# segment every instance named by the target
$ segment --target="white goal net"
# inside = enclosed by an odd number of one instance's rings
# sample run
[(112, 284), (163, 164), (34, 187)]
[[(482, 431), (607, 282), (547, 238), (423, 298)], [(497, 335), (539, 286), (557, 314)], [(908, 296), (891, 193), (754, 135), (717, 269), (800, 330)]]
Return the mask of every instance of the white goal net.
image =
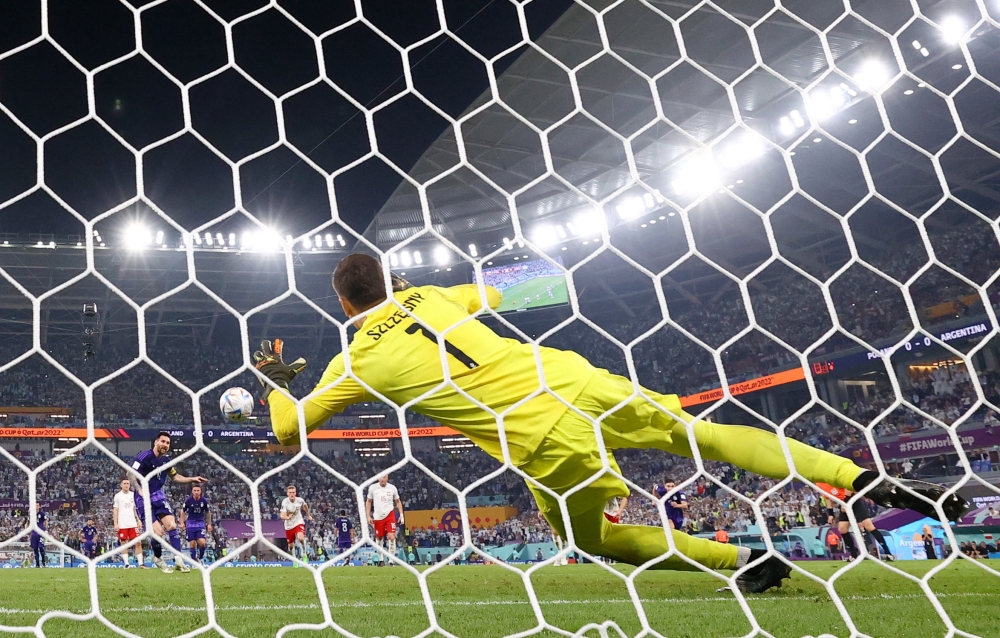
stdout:
[[(724, 603), (743, 621), (697, 634), (803, 635), (827, 624), (851, 636), (880, 635), (878, 623), (853, 617), (860, 602), (921, 600), (945, 636), (975, 636), (985, 631), (969, 617), (997, 600), (935, 586), (955, 569), (996, 589), (1000, 571), (961, 548), (1000, 523), (986, 505), (999, 500), (993, 432), (1000, 370), (996, 353), (1000, 147), (1000, 5), (991, 1), (696, 1), (627, 0), (422, 2), (404, 10), (388, 2), (314, 3), (293, 1), (129, 0), (22, 2), (0, 49), (0, 132), (11, 150), (0, 174), (0, 321), (0, 408), (7, 406), (0, 449), (0, 562), (27, 563), (36, 535), (65, 564), (86, 568), (85, 602), (48, 610), (43, 590), (34, 599), (0, 588), (0, 631), (68, 635), (88, 621), (121, 635), (146, 635), (128, 614), (162, 613), (165, 634), (259, 635), (236, 614), (278, 614), (278, 635), (305, 630), (370, 636), (349, 614), (402, 614), (403, 602), (360, 599), (335, 580), (344, 561), (390, 562), (415, 593), (405, 612), (419, 615), (420, 635), (485, 635), (452, 619), (475, 603), (436, 595), (454, 563), (490, 561), (529, 612), (515, 635), (686, 635), (689, 619), (663, 620), (664, 600), (648, 593), (652, 567), (679, 553), (665, 530), (671, 552), (633, 570), (587, 553), (573, 539), (549, 551), (547, 524), (524, 520), (526, 499), (502, 533), (474, 510), (531, 477), (515, 465), (503, 435), (504, 463), (462, 461), (469, 440), (417, 415), (422, 399), (395, 406), (348, 368), (374, 399), (328, 432), (354, 425), (368, 434), (314, 438), (284, 456), (271, 441), (216, 445), (229, 430), (263, 431), (267, 420), (232, 427), (219, 420), (218, 396), (234, 385), (258, 393), (251, 355), (262, 339), (285, 338), (287, 357), (308, 356), (309, 371), (290, 386), (299, 408), (332, 355), (347, 351), (353, 332), (328, 284), (333, 268), (348, 252), (367, 252), (416, 285), (493, 285), (505, 290), (504, 306), (469, 317), (523, 342), (574, 350), (634, 382), (634, 393), (674, 393), (696, 418), (777, 431), (787, 463), (789, 437), (848, 456), (888, 480), (921, 475), (979, 496), (969, 532), (934, 520), (930, 543), (944, 559), (922, 572), (883, 562), (859, 531), (854, 496), (837, 498), (794, 471), (785, 480), (767, 480), (701, 457), (683, 460), (646, 452), (609, 457), (595, 421), (605, 471), (624, 478), (632, 494), (622, 521), (669, 527), (667, 501), (650, 486), (669, 480), (700, 503), (682, 524), (703, 535), (719, 531), (785, 560), (803, 590), (764, 601), (737, 588), (738, 571), (715, 572), (681, 556), (700, 577), (730, 592), (676, 599), (705, 616)], [(67, 516), (77, 528), (60, 534), (39, 524), (79, 508), (107, 518), (122, 476), (148, 493), (149, 481), (130, 466), (138, 448), (115, 432), (162, 427), (194, 428), (164, 470), (209, 477), (206, 494), (226, 499), (224, 518), (245, 520), (245, 533), (212, 540), (207, 561), (175, 550), (164, 530), (163, 556), (193, 568), (188, 587), (204, 592), (197, 607), (185, 607), (106, 579), (97, 565), (119, 559), (115, 541), (93, 559), (74, 535), (86, 518)], [(366, 494), (389, 471), (403, 498), (459, 510), (446, 543), (390, 555), (364, 523)], [(271, 525), (288, 482), (300, 483), (315, 516), (333, 520), (342, 508), (357, 526), (351, 544), (303, 561)], [(818, 569), (796, 559), (840, 556), (793, 531), (821, 500), (846, 513), (861, 559)], [(249, 559), (299, 566), (291, 600), (244, 602), (224, 571)], [(568, 560), (595, 563), (593, 581), (619, 593), (613, 607), (588, 586), (561, 591), (552, 573)], [(796, 634), (768, 604), (803, 614), (812, 599), (834, 611)], [(874, 564), (893, 591), (852, 594), (853, 574)], [(10, 445), (43, 422), (64, 432), (50, 448)], [(129, 395), (167, 397), (138, 427)], [(21, 231), (33, 216), (74, 229)], [(145, 507), (143, 533), (128, 549), (151, 541), (153, 511)], [(188, 628), (168, 624), (176, 610), (199, 614)], [(502, 598), (479, 601), (499, 616), (516, 603)], [(923, 531), (899, 538), (916, 558)], [(94, 485), (73, 459), (105, 473)], [(448, 385), (447, 333), (437, 338)], [(483, 545), (515, 528), (517, 543)], [(545, 380), (514, 409), (551, 388)], [(102, 358), (102, 344), (132, 343)], [(97, 305), (80, 318), (80, 299)]]

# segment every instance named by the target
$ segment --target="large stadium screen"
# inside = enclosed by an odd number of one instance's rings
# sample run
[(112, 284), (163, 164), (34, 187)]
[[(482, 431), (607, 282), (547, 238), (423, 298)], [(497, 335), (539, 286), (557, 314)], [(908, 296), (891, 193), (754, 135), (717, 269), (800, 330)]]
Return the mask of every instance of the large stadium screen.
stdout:
[[(531, 260), (483, 269), (484, 283), (497, 289), (503, 294), (503, 301), (497, 310), (501, 313), (527, 310), (569, 303), (568, 293), (564, 271), (546, 260)], [(561, 257), (555, 260), (562, 266)]]

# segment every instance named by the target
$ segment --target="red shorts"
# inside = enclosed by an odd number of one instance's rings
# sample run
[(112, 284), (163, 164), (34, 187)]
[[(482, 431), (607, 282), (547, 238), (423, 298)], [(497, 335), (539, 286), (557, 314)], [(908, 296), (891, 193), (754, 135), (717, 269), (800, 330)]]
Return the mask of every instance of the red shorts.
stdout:
[(620, 516), (614, 516), (608, 513), (609, 512), (604, 512), (604, 516), (612, 523), (616, 524), (620, 523)]
[(137, 528), (122, 528), (117, 531), (118, 539), (121, 543), (125, 543), (134, 540), (137, 536)]
[(382, 538), (389, 534), (396, 534), (396, 520), (395, 511), (391, 511), (384, 519), (374, 521), (375, 534), (376, 538)]
[(294, 543), (296, 539), (296, 535), (302, 533), (304, 536), (305, 530), (304, 524), (300, 524), (293, 528), (285, 530), (287, 543), (290, 545)]

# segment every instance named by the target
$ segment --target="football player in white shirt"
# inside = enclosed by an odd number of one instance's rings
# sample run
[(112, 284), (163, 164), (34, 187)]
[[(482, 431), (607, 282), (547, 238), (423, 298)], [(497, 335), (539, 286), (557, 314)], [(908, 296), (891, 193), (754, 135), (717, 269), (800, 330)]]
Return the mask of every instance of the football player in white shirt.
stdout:
[(279, 516), (284, 522), (287, 544), (292, 555), (296, 557), (296, 548), (298, 552), (297, 557), (304, 562), (309, 562), (305, 541), (306, 538), (304, 520), (313, 521), (308, 505), (301, 498), (297, 498), (297, 488), (293, 485), (289, 485), (286, 489), (287, 497), (282, 501), (279, 512)]
[[(403, 524), (403, 506), (396, 487), (388, 482), (389, 475), (385, 474), (379, 477), (378, 482), (369, 486), (366, 504), (366, 512), (368, 523), (374, 526), (376, 541), (379, 545), (385, 547), (385, 543), (383, 539), (387, 539), (388, 545), (387, 550), (390, 555), (395, 556), (396, 552), (396, 535), (397, 525)], [(397, 518), (394, 509), (394, 504), (399, 513)]]
[[(134, 494), (130, 489), (130, 480), (126, 478), (121, 481), (121, 491), (116, 494), (113, 500), (113, 523), (121, 546), (135, 539), (141, 531), (141, 524), (136, 512)], [(137, 567), (144, 567), (144, 562), (141, 542), (134, 545), (134, 551)], [(130, 566), (128, 558), (128, 548), (123, 548), (121, 553), (125, 568)]]

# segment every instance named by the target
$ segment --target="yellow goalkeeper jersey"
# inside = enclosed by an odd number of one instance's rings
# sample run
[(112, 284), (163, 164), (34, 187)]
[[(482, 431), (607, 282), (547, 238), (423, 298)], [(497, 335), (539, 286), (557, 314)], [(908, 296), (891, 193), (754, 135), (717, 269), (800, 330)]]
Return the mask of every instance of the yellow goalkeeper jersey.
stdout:
[[(537, 365), (532, 345), (501, 337), (470, 315), (482, 309), (480, 292), (476, 284), (443, 288), (431, 286), (415, 287), (393, 294), (404, 311), (392, 303), (369, 315), (350, 343), (348, 353), (352, 373), (374, 391), (399, 406), (434, 390), (411, 408), (464, 434), (496, 459), (502, 460), (498, 419), (475, 402), (502, 416), (512, 462), (519, 465), (534, 451), (568, 407), (549, 392), (542, 392), (510, 411), (511, 407), (542, 388), (542, 369), (546, 387), (569, 404), (575, 401), (597, 369), (575, 352), (539, 347), (541, 366)], [(343, 352), (331, 360), (316, 388), (318, 392), (304, 404), (307, 431), (313, 430), (350, 404), (378, 399), (354, 379), (346, 375)], [(282, 444), (297, 444), (299, 436), (295, 404), (281, 392), (271, 391), (269, 398), (273, 432)], [(443, 384), (442, 354), (437, 335), (444, 334), (444, 358), (452, 384)], [(487, 286), (487, 301), (492, 309), (500, 305), (501, 293)]]

